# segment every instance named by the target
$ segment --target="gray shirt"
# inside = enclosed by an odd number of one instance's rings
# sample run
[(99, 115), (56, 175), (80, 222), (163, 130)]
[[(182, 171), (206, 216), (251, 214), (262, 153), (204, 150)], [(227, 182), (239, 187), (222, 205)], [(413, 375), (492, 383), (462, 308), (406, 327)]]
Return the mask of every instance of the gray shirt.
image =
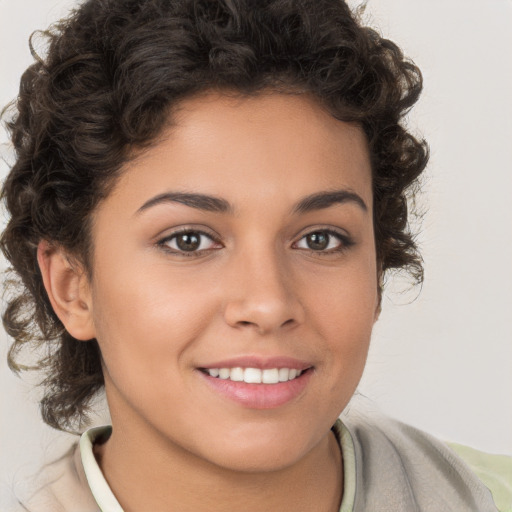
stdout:
[[(371, 414), (349, 406), (333, 427), (342, 451), (344, 470), (344, 493), (340, 512), (498, 512), (490, 491), (464, 461), (444, 443), (417, 429), (372, 411)], [(87, 430), (80, 439), (63, 457), (45, 467), (38, 489), (19, 509), (34, 512), (123, 512), (121, 507), (109, 487), (94, 457), (92, 448), (95, 441), (110, 434), (111, 426), (105, 426)]]

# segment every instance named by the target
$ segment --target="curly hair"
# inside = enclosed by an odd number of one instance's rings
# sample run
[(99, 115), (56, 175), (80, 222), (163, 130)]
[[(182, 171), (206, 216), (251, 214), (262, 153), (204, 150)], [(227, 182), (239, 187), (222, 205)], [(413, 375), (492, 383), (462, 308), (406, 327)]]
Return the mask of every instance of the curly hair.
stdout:
[(418, 98), (423, 85), (420, 71), (395, 44), (364, 25), (342, 0), (89, 0), (44, 33), (49, 41), (47, 56), (37, 59), (23, 74), (15, 110), (7, 124), (17, 157), (1, 191), (10, 219), (0, 241), (1, 249), (12, 266), (3, 321), (6, 331), (14, 340), (7, 359), (14, 372), (25, 368), (19, 363), (21, 349), (38, 347), (47, 350), (34, 367), (45, 370), (44, 389), (41, 410), (44, 421), (56, 429), (68, 430), (85, 420), (92, 400), (104, 384), (97, 340), (78, 342), (65, 329), (49, 303), (36, 258), (37, 244), (45, 239), (69, 251), (91, 272), (90, 218), (96, 206), (111, 190), (134, 149), (146, 147), (156, 140), (180, 100), (208, 90), (232, 91), (249, 97), (269, 90), (312, 94), (336, 119), (360, 124), (367, 136), (373, 172), (374, 221), (377, 261), (381, 274), (393, 269), (405, 269), (420, 283), (423, 277), (421, 258), (408, 225), (408, 201), (428, 160), (426, 142), (417, 140), (403, 125), (403, 117)]

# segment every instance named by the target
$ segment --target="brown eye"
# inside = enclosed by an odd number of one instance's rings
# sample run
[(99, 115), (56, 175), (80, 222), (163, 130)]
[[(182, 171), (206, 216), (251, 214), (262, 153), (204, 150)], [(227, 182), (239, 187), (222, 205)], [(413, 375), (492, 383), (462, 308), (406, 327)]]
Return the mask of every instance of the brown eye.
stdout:
[(158, 244), (175, 253), (200, 253), (214, 248), (218, 248), (219, 244), (209, 235), (200, 231), (188, 230), (173, 234), (160, 241)]
[(337, 232), (333, 230), (325, 229), (327, 230), (319, 230), (310, 232), (304, 236), (295, 244), (295, 248), (303, 249), (316, 252), (325, 253), (330, 253), (339, 252), (353, 245), (353, 242), (349, 236)]
[(306, 243), (309, 248), (313, 250), (324, 250), (329, 246), (330, 235), (324, 232), (316, 232), (308, 234), (305, 238), (306, 238)]
[(188, 233), (184, 233), (176, 236), (176, 244), (179, 249), (185, 251), (194, 251), (198, 249), (201, 243), (200, 236), (196, 233), (190, 232)]

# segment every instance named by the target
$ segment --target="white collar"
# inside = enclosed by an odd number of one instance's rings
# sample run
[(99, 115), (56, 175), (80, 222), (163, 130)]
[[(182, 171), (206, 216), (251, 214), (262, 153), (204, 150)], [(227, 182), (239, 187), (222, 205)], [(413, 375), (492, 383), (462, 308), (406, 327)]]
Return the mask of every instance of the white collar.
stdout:
[(94, 455), (93, 446), (96, 441), (110, 437), (112, 427), (108, 425), (106, 426), (96, 427), (89, 429), (82, 434), (79, 445), (82, 463), (87, 481), (94, 498), (102, 512), (123, 512), (123, 510), (106, 481)]

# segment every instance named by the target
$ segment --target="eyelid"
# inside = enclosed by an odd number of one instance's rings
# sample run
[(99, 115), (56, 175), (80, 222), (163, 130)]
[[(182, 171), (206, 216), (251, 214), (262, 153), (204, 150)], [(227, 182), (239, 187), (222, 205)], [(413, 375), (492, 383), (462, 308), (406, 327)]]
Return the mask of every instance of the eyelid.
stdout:
[(315, 225), (310, 225), (304, 228), (296, 235), (295, 239), (298, 240), (309, 234), (316, 232), (326, 232), (331, 233), (338, 236), (348, 238), (352, 238), (348, 231), (342, 228), (327, 224), (325, 225), (321, 224)]
[(355, 243), (351, 235), (344, 230), (330, 226), (311, 226), (302, 231), (302, 232), (295, 240), (292, 245), (292, 247), (309, 235), (317, 232), (326, 233), (339, 239), (340, 245), (338, 248), (326, 250), (318, 250), (303, 248), (298, 249), (321, 255), (328, 255), (334, 253), (340, 253), (354, 245)]
[(215, 234), (211, 232), (208, 228), (193, 226), (183, 226), (173, 229), (172, 231), (168, 232), (163, 236), (159, 236), (155, 244), (168, 253), (188, 257), (199, 256), (218, 248), (201, 249), (193, 251), (185, 251), (169, 247), (168, 242), (181, 234), (189, 233), (193, 233), (207, 237), (216, 244), (221, 244), (220, 238)]
[[(155, 244), (168, 253), (183, 256), (199, 256), (224, 247), (219, 236), (211, 230), (205, 226), (184, 225), (176, 228), (162, 236), (158, 237)], [(341, 228), (337, 228), (330, 225), (328, 226), (310, 226), (306, 228), (297, 236), (292, 244), (292, 248), (307, 236), (316, 232), (326, 233), (337, 238), (340, 242), (339, 246), (333, 249), (323, 250), (319, 250), (304, 248), (297, 248), (297, 249), (310, 252), (319, 255), (327, 255), (335, 253), (340, 253), (356, 244), (351, 235)], [(222, 247), (195, 250), (193, 251), (186, 251), (169, 247), (168, 242), (183, 233), (194, 233), (208, 237), (213, 243), (221, 245)]]

